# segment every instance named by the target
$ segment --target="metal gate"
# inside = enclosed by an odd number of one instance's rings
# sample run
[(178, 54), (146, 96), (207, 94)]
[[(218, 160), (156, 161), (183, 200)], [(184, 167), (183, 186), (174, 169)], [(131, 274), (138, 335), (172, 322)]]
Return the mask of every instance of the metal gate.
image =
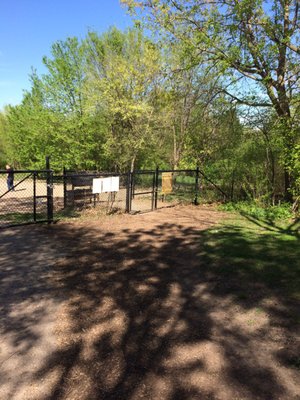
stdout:
[(171, 207), (180, 204), (198, 204), (199, 186), (199, 168), (194, 169), (176, 170), (156, 170), (156, 193), (155, 208)]
[(0, 170), (0, 228), (5, 227), (32, 223), (45, 222), (49, 223), (53, 221), (53, 172), (50, 170), (13, 170), (13, 187), (8, 190), (7, 183), (7, 170)]
[(128, 211), (135, 213), (136, 212), (144, 212), (151, 211), (155, 209), (173, 206), (179, 204), (198, 204), (199, 180), (199, 169), (191, 170), (159, 170), (158, 167), (155, 171), (134, 171), (129, 174), (128, 184), (128, 196), (130, 200), (129, 204)]
[(129, 198), (128, 212), (129, 211), (133, 213), (140, 212), (145, 212), (153, 210), (155, 207), (155, 199), (156, 177), (156, 171), (143, 171), (136, 171), (129, 173), (127, 195)]
[[(199, 178), (199, 169), (191, 170), (159, 170), (157, 167), (156, 170), (137, 170), (123, 174), (116, 174), (108, 172), (74, 171), (68, 171), (64, 168), (64, 175), (60, 177), (63, 184), (63, 208), (67, 213), (71, 210), (96, 207), (105, 207), (108, 213), (116, 210), (123, 211), (130, 213), (135, 213), (152, 211), (158, 208), (168, 207), (184, 203), (193, 204), (198, 204)], [(103, 178), (118, 175), (120, 184), (118, 192), (110, 192), (98, 194), (93, 194), (93, 182), (95, 178)], [(55, 191), (55, 210), (57, 211), (58, 198)], [(59, 177), (55, 176), (55, 183)]]
[[(64, 169), (64, 173), (63, 176), (55, 176), (55, 181), (60, 181), (63, 188), (63, 202), (61, 210), (64, 210), (66, 214), (71, 210), (80, 210), (95, 207), (101, 208), (107, 212), (105, 213), (125, 212), (128, 208), (127, 190), (128, 186), (128, 174), (120, 174), (108, 172), (74, 171)], [(115, 192), (102, 192), (97, 194), (93, 192), (93, 183), (95, 179), (108, 178), (111, 177), (119, 177), (119, 191)], [(56, 212), (58, 208), (57, 205), (59, 198), (62, 195), (56, 196), (57, 190), (54, 190), (55, 206)], [(57, 184), (53, 186), (56, 188)]]

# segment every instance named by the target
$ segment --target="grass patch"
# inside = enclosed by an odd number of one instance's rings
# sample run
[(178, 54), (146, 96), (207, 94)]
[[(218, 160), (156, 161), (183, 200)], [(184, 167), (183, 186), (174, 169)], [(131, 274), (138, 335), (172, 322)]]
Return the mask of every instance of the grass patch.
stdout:
[[(34, 221), (34, 217), (32, 212), (16, 212), (12, 213), (0, 214), (0, 221), (3, 221), (7, 223), (16, 224), (27, 223), (32, 222)], [(47, 218), (47, 214), (45, 213), (37, 213), (36, 216), (36, 221), (40, 221), (48, 219)]]
[(76, 219), (81, 221), (85, 221), (101, 219), (105, 216), (113, 215), (118, 214), (123, 214), (123, 211), (117, 207), (107, 206), (105, 207), (96, 207), (84, 208), (80, 210), (76, 210), (72, 207), (64, 209), (58, 212), (55, 212), (55, 219), (63, 220), (67, 221), (72, 219)]
[[(178, 202), (186, 204), (190, 204), (194, 201), (195, 195), (190, 189), (190, 191), (180, 190), (176, 190), (172, 193), (168, 194), (164, 196), (164, 200), (166, 202)], [(161, 197), (163, 197), (163, 196), (164, 195), (160, 194)]]
[(267, 206), (263, 207), (253, 202), (242, 202), (232, 203), (230, 202), (219, 206), (219, 209), (223, 211), (236, 211), (244, 215), (244, 214), (254, 217), (252, 218), (263, 219), (269, 221), (285, 220), (289, 219), (293, 217), (291, 204), (284, 203), (279, 206)]
[(54, 219), (65, 220), (77, 218), (79, 218), (81, 214), (78, 211), (71, 207), (67, 207), (67, 208), (57, 211), (55, 211), (54, 215)]
[(201, 232), (202, 254), (206, 260), (208, 267), (215, 269), (220, 279), (238, 283), (235, 294), (238, 300), (248, 299), (258, 285), (275, 291), (294, 300), (300, 300), (300, 247), (298, 230), (289, 222), (280, 220), (276, 225), (273, 221), (268, 224), (266, 220), (261, 224), (261, 220), (237, 214), (229, 214), (220, 227)]

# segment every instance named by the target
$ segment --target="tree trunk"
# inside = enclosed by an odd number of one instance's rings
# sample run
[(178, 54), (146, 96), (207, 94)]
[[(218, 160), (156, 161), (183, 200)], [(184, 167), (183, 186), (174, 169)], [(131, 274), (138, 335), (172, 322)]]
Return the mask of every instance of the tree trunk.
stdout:
[(177, 127), (173, 126), (173, 159), (172, 166), (174, 170), (177, 168), (178, 162), (178, 156), (177, 141), (176, 132), (176, 128)]
[(130, 170), (131, 174), (134, 170), (135, 163), (136, 157), (136, 156), (135, 154), (131, 160), (131, 165)]
[(292, 203), (293, 201), (293, 196), (291, 192), (291, 182), (292, 182), (290, 174), (285, 167), (284, 176), (284, 200), (287, 202)]
[(235, 170), (232, 171), (231, 184), (231, 191), (230, 196), (231, 202), (233, 202), (234, 192), (235, 176)]
[(292, 127), (291, 118), (286, 115), (283, 122), (283, 127), (284, 131), (283, 133), (285, 153), (284, 156), (284, 200), (287, 202), (292, 203), (293, 199), (293, 196), (291, 191), (292, 187), (292, 177), (289, 171), (290, 164), (291, 162), (290, 157), (292, 153), (294, 146), (294, 139), (292, 131)]

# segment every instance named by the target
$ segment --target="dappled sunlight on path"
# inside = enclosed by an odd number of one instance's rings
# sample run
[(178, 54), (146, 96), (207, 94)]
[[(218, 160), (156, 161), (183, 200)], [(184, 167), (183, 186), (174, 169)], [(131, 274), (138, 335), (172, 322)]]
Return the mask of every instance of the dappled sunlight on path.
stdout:
[[(48, 291), (36, 289), (40, 296), (58, 302), (55, 326), (55, 346), (30, 376), (30, 386), (44, 381), (48, 391), (46, 399), (78, 399), (82, 400), (103, 399), (159, 399), (163, 400), (206, 399), (296, 399), (300, 396), (299, 385), (300, 374), (297, 359), (299, 344), (296, 288), (287, 288), (283, 280), (288, 266), (290, 270), (289, 281), (300, 279), (296, 256), (300, 253), (297, 238), (286, 242), (256, 235), (248, 236), (236, 228), (221, 229), (211, 226), (223, 215), (206, 208), (183, 207), (137, 216), (116, 216), (99, 221), (60, 224), (40, 233), (40, 243), (48, 236), (52, 247), (51, 277), (39, 281), (47, 281)], [(276, 258), (284, 247), (288, 258), (288, 248), (295, 253), (295, 257), (276, 265)], [(10, 335), (18, 335), (18, 329), (12, 325)], [(29, 344), (38, 343), (38, 338), (27, 338)], [(42, 317), (35, 320), (42, 323)], [(23, 233), (16, 231), (17, 236)]]

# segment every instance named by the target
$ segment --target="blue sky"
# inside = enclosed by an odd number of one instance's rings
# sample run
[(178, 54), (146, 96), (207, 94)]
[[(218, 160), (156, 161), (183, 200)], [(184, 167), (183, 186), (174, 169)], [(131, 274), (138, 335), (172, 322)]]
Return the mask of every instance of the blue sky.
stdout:
[(100, 33), (107, 30), (111, 25), (123, 29), (130, 26), (130, 17), (126, 14), (126, 10), (119, 4), (119, 0), (0, 0), (0, 110), (7, 104), (17, 104), (22, 100), (23, 90), (30, 89), (29, 75), (33, 66), (39, 74), (45, 72), (42, 63), (42, 57), (50, 54), (51, 45), (58, 40), (63, 40), (71, 36), (84, 37), (88, 29), (93, 29)]

